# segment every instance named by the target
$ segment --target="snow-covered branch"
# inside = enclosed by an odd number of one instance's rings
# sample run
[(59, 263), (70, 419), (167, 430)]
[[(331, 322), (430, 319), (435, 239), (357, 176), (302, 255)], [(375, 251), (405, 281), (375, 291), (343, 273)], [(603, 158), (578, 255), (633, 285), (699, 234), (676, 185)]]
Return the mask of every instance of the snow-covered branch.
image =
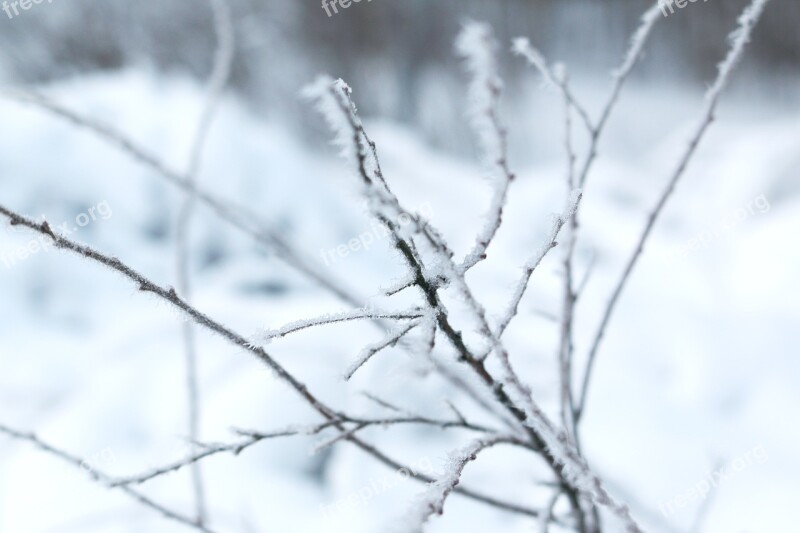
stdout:
[(486, 257), (486, 251), (501, 225), (503, 212), (507, 199), (510, 185), (514, 178), (508, 162), (508, 132), (505, 126), (501, 123), (499, 106), (503, 85), (497, 71), (496, 51), (497, 45), (490, 27), (485, 24), (470, 21), (463, 28), (456, 41), (456, 48), (464, 60), (468, 74), (471, 76), (468, 89), (470, 102), (468, 111), (482, 151), (484, 163), (490, 170), (489, 178), (492, 189), (492, 194), (489, 207), (484, 224), (479, 232), (475, 244), (460, 264), (460, 271), (464, 273)]
[(318, 317), (294, 321), (279, 328), (266, 330), (259, 338), (266, 342), (300, 331), (311, 328), (339, 323), (362, 320), (413, 320), (421, 318), (424, 314), (420, 310), (415, 308), (400, 312), (392, 312), (377, 310), (370, 307), (366, 307), (354, 310), (327, 314)]
[(460, 482), (462, 474), (468, 463), (477, 459), (478, 454), (487, 449), (502, 443), (507, 443), (511, 440), (502, 436), (495, 438), (475, 441), (463, 449), (452, 453), (445, 464), (444, 471), (428, 488), (410, 512), (409, 533), (421, 533), (425, 524), (434, 514), (439, 515), (443, 514), (444, 505), (448, 497)]

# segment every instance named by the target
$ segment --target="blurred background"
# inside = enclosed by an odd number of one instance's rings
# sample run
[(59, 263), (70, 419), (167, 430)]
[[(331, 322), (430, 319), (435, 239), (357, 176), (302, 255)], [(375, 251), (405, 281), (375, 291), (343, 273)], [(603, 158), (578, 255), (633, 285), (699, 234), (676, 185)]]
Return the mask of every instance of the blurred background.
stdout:
[[(566, 64), (577, 95), (596, 119), (638, 20), (651, 3), (643, 0), (375, 0), (354, 4), (329, 17), (318, 1), (230, 0), (236, 44), (232, 75), (207, 143), (199, 181), (218, 196), (245, 205), (295, 248), (309, 265), (365, 300), (404, 275), (388, 241), (331, 260), (327, 252), (372, 228), (349, 168), (337, 156), (324, 122), (299, 92), (321, 72), (346, 79), (380, 153), (386, 175), (408, 208), (427, 211), (460, 255), (470, 249), (490, 196), (466, 114), (466, 76), (452, 44), (464, 20), (484, 20), (495, 29), (505, 89), (502, 111), (510, 130), (511, 163), (517, 173), (503, 228), (485, 262), (469, 278), (493, 317), (503, 311), (523, 263), (541, 241), (551, 212), (559, 211), (565, 195), (564, 119), (560, 96), (509, 51), (511, 38), (525, 35), (551, 61)], [(800, 195), (800, 1), (771, 0), (721, 104), (716, 121), (661, 220), (621, 301), (598, 363), (583, 438), (589, 460), (651, 531), (742, 533), (795, 531), (793, 503), (800, 491), (800, 431), (792, 416), (800, 400), (798, 247)], [(187, 438), (181, 320), (169, 308), (112, 274), (52, 249), (20, 260), (16, 252), (36, 236), (4, 227), (0, 233), (0, 422), (31, 432), (91, 460), (113, 475), (129, 475), (179, 458)], [(0, 84), (3, 90), (35, 89), (82, 115), (113, 126), (177, 170), (185, 168), (204, 101), (216, 43), (210, 6), (204, 1), (53, 0), (10, 17), (0, 10)], [(614, 112), (584, 196), (578, 271), (593, 270), (577, 318), (576, 345), (580, 368), (607, 298), (657, 197), (684, 148), (746, 0), (694, 2), (660, 20)], [(91, 134), (37, 108), (0, 95), (0, 205), (68, 226), (92, 209), (100, 214), (71, 236), (118, 257), (161, 284), (175, 285), (175, 225), (183, 196), (154, 172)], [(323, 454), (309, 454), (318, 436), (266, 443), (240, 455), (214, 457), (205, 468), (211, 516), (220, 531), (329, 532), (389, 531), (422, 487), (405, 481), (334, 517), (319, 511), (392, 472), (345, 444)], [(348, 305), (203, 209), (198, 211), (190, 232), (196, 306), (248, 335), (301, 318), (348, 309)], [(0, 437), (0, 533), (185, 531), (88, 480), (84, 474), (19, 442)], [(374, 389), (409, 408), (446, 413), (442, 398), (463, 401), (421, 362), (396, 349), (347, 385), (338, 378), (364, 345), (381, 337), (369, 324), (353, 324), (291, 336), (267, 348), (333, 405), (365, 412), (376, 409), (358, 393)], [(270, 430), (317, 419), (259, 364), (217, 338), (199, 332), (203, 439), (231, 442), (231, 427)], [(516, 363), (544, 405), (556, 406), (558, 325), (550, 318), (560, 312), (560, 265), (554, 254), (537, 271), (522, 312), (507, 336)], [(541, 465), (500, 451), (467, 472), (465, 484), (531, 506), (541, 497)], [(400, 459), (438, 469), (448, 451), (465, 443), (466, 435), (422, 428), (369, 432), (368, 436)], [(454, 497), (428, 531), (535, 531), (533, 521)], [(662, 508), (720, 467), (747, 456), (759, 457), (703, 497), (664, 513)], [(190, 478), (184, 471), (146, 485), (144, 491), (168, 505), (191, 512)], [(579, 158), (584, 156), (588, 140), (575, 129)]]
[[(527, 35), (549, 60), (564, 62), (580, 76), (604, 76), (616, 65), (627, 45), (628, 35), (649, 2), (644, 0), (508, 0), (504, 1), (462, 0), (391, 2), (378, 0), (328, 16), (319, 1), (277, 2), (258, 0), (230, 0), (237, 34), (237, 53), (231, 87), (257, 114), (282, 121), (295, 129), (307, 125), (296, 97), (298, 88), (307, 83), (311, 73), (326, 72), (346, 79), (360, 93), (359, 104), (365, 113), (411, 125), (423, 132), (431, 142), (448, 150), (464, 150), (470, 139), (456, 126), (462, 118), (459, 105), (446, 105), (454, 99), (463, 99), (461, 72), (453, 54), (453, 38), (461, 23), (470, 18), (491, 23), (503, 44), (520, 35)], [(27, 10), (4, 24), (0, 39), (4, 53), (0, 64), (5, 82), (40, 83), (93, 73), (135, 68), (205, 80), (215, 43), (208, 7), (203, 2), (132, 3), (119, 0), (96, 2), (73, 0), (46, 6), (46, 14)], [(705, 2), (701, 10), (678, 9), (657, 29), (635, 78), (659, 86), (695, 84), (700, 87), (709, 79), (726, 47), (726, 38), (747, 0)], [(739, 87), (788, 102), (796, 95), (789, 84), (769, 84), (769, 76), (784, 76), (800, 61), (800, 35), (796, 30), (800, 3), (783, 0), (766, 13), (757, 31)], [(507, 56), (504, 60), (512, 93), (528, 93), (528, 88), (513, 83), (524, 71)]]

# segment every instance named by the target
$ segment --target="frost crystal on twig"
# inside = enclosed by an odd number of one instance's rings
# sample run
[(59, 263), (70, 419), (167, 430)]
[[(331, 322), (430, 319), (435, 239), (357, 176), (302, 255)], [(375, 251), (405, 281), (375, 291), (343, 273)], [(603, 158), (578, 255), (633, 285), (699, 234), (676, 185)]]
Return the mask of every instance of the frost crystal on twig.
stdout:
[(350, 321), (365, 320), (380, 320), (384, 319), (401, 320), (417, 319), (424, 315), (417, 309), (411, 309), (404, 312), (394, 312), (380, 311), (367, 306), (363, 308), (354, 310), (328, 314), (313, 318), (297, 320), (289, 323), (277, 329), (267, 330), (263, 333), (263, 341), (268, 342), (276, 338), (280, 338), (295, 332), (315, 327)]
[(420, 320), (415, 320), (406, 325), (398, 327), (392, 331), (382, 340), (374, 344), (368, 346), (360, 353), (358, 357), (345, 372), (344, 378), (347, 382), (352, 378), (354, 374), (376, 354), (385, 349), (396, 345), (399, 340), (420, 324)]
[(487, 249), (502, 224), (502, 217), (508, 194), (509, 187), (514, 178), (508, 164), (507, 130), (501, 122), (499, 114), (499, 103), (502, 90), (502, 83), (497, 73), (496, 54), (497, 44), (488, 25), (470, 21), (463, 28), (456, 41), (456, 48), (465, 61), (467, 71), (471, 77), (469, 85), (469, 95), (470, 99), (469, 114), (483, 153), (484, 162), (490, 170), (490, 181), (492, 188), (492, 194), (485, 222), (478, 234), (476, 242), (460, 265), (460, 271), (465, 272), (485, 258)]

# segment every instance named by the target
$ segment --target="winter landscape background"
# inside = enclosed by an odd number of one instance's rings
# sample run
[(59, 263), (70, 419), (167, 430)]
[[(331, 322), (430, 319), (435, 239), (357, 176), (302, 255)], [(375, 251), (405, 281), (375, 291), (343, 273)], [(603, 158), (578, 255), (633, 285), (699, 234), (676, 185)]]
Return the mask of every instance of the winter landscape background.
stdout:
[[(501, 113), (509, 128), (510, 162), (515, 172), (502, 229), (469, 280), (493, 319), (503, 311), (526, 259), (544, 238), (550, 213), (561, 211), (566, 196), (563, 107), (560, 94), (510, 51), (512, 37), (525, 36), (551, 61), (566, 63), (576, 95), (596, 118), (641, 15), (653, 3), (635, 0), (360, 2), (329, 18), (317, 1), (230, 0), (236, 48), (233, 69), (207, 140), (199, 182), (221, 198), (241, 203), (300, 252), (310, 266), (365, 301), (404, 277), (403, 263), (366, 211), (352, 169), (332, 145), (330, 131), (300, 90), (323, 72), (347, 81), (381, 157), (384, 173), (404, 205), (428, 215), (460, 257), (471, 249), (491, 195), (467, 116), (467, 77), (452, 45), (465, 19), (483, 20), (495, 28), (505, 89)], [(581, 434), (586, 458), (648, 531), (743, 533), (799, 532), (793, 506), (800, 491), (799, 360), (800, 119), (800, 2), (773, 0), (768, 6), (705, 138), (652, 235), (618, 305), (598, 360)], [(211, 9), (207, 2), (56, 0), (0, 20), (0, 205), (72, 230), (70, 237), (113, 255), (162, 285), (175, 285), (176, 220), (185, 194), (99, 137), (18, 98), (19, 89), (34, 89), (78, 114), (115, 127), (174, 169), (185, 167), (203, 107), (216, 44)], [(89, 461), (86, 468), (126, 477), (176, 460), (187, 454), (187, 409), (181, 316), (161, 301), (85, 259), (50, 248), (20, 257), (38, 235), (3, 221), (0, 233), (0, 424), (36, 435)], [(688, 142), (745, 0), (692, 2), (661, 19), (611, 118), (582, 201), (577, 269), (591, 271), (574, 324), (577, 361), (581, 369), (600, 315), (653, 205)], [(424, 489), (344, 442), (312, 454), (326, 434), (265, 441), (237, 455), (223, 453), (202, 462), (209, 516), (217, 532), (383, 532), (403, 525), (409, 503)], [(201, 207), (192, 219), (190, 263), (196, 308), (248, 335), (352, 307)], [(164, 518), (26, 442), (0, 437), (0, 529), (1, 533), (187, 531), (187, 527)], [(364, 346), (383, 336), (370, 322), (321, 327), (270, 342), (268, 351), (330, 404), (360, 413), (381, 412), (362, 392), (371, 391), (408, 409), (449, 416), (445, 399), (470, 407), (419, 359), (392, 348), (345, 383), (340, 377)], [(318, 418), (260, 363), (220, 338), (197, 329), (202, 442), (233, 442), (233, 428), (267, 431), (318, 422)], [(537, 268), (517, 319), (504, 338), (516, 366), (543, 406), (558, 411), (557, 350), (561, 268), (558, 248)], [(532, 504), (543, 492), (535, 460), (503, 447), (489, 452), (464, 472), (463, 484), (508, 501)], [(365, 430), (365, 436), (392, 456), (432, 474), (440, 471), (449, 451), (470, 441), (464, 431), (406, 426)], [(426, 532), (538, 531), (537, 521), (453, 495)], [(185, 469), (138, 487), (172, 509), (192, 514), (190, 474)], [(366, 233), (375, 236), (367, 249), (331, 252)], [(701, 497), (689, 495), (711, 478), (715, 485)], [(356, 493), (358, 503), (330, 510)], [(441, 359), (455, 358), (441, 341)], [(575, 135), (579, 154), (588, 139)]]

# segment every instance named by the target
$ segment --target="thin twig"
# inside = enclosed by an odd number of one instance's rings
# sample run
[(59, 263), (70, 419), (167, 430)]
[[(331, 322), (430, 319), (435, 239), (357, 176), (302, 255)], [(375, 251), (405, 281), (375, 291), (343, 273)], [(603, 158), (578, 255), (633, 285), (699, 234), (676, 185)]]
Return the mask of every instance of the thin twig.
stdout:
[[(495, 335), (500, 338), (512, 321), (517, 315), (521, 301), (527, 290), (532, 275), (551, 249), (556, 246), (558, 237), (563, 227), (578, 207), (581, 197), (580, 191), (575, 190), (572, 194), (561, 214), (554, 216), (543, 243), (528, 260), (523, 268), (523, 273), (516, 285), (514, 292), (506, 310), (499, 321), (495, 329)], [(488, 352), (481, 357), (487, 357)]]
[(597, 262), (597, 257), (596, 253), (592, 252), (590, 259), (585, 272), (575, 291), (575, 301), (579, 300), (585, 289), (594, 272), (595, 267)]
[(512, 47), (513, 53), (526, 59), (529, 64), (537, 69), (545, 82), (549, 85), (558, 88), (569, 107), (575, 110), (578, 114), (590, 135), (595, 129), (586, 109), (582, 106), (574, 95), (566, 79), (558, 75), (553, 68), (549, 66), (546, 60), (538, 50), (531, 45), (529, 39), (522, 37), (513, 40)]
[(418, 509), (412, 512), (411, 521), (411, 530), (415, 533), (422, 533), (423, 526), (433, 514), (443, 515), (443, 507), (449, 495), (459, 483), (464, 469), (469, 462), (476, 460), (478, 454), (487, 449), (499, 444), (509, 442), (507, 438), (498, 437), (490, 439), (476, 441), (450, 457), (446, 472), (430, 486), (418, 504)]
[(430, 360), (439, 375), (445, 380), (456, 388), (461, 391), (478, 406), (482, 408), (487, 413), (499, 419), (506, 427), (515, 432), (519, 431), (519, 426), (512, 421), (504, 411), (489, 402), (470, 384), (448, 367), (443, 364), (431, 356)]
[[(190, 190), (184, 199), (177, 218), (176, 235), (176, 272), (178, 291), (187, 302), (192, 303), (192, 291), (190, 265), (190, 234), (191, 224), (197, 203), (196, 188), (199, 178), (205, 143), (209, 132), (225, 86), (230, 75), (234, 52), (234, 33), (230, 10), (226, 0), (210, 0), (217, 42), (212, 71), (208, 84), (208, 96), (195, 135), (190, 154), (186, 177)], [(198, 442), (200, 438), (200, 391), (197, 364), (197, 345), (194, 327), (190, 321), (184, 321), (181, 325), (185, 351), (188, 406), (189, 433), (191, 442)], [(191, 471), (198, 523), (204, 523), (207, 515), (201, 467), (199, 461), (191, 465)]]
[(450, 400), (445, 399), (445, 403), (456, 416), (461, 423), (466, 423), (466, 419), (464, 416), (456, 407)]
[[(566, 230), (566, 239), (567, 243), (563, 257), (563, 290), (560, 341), (558, 355), (560, 383), (560, 407), (562, 424), (578, 450), (580, 451), (580, 444), (578, 434), (573, 415), (575, 410), (572, 379), (574, 310), (576, 301), (576, 295), (573, 286), (573, 262), (577, 228), (577, 220), (574, 211), (569, 215), (569, 223)], [(565, 122), (564, 143), (567, 162), (566, 181), (566, 192), (572, 191), (575, 187), (575, 156), (572, 135), (571, 104), (566, 92), (564, 92), (564, 110)], [(565, 70), (563, 76), (559, 78), (566, 87), (569, 79)]]
[(725, 58), (719, 65), (719, 71), (716, 79), (706, 94), (706, 104), (697, 128), (691, 137), (688, 145), (649, 216), (642, 232), (605, 309), (590, 350), (582, 384), (580, 400), (576, 412), (576, 419), (580, 420), (585, 408), (589, 385), (596, 356), (614, 310), (621, 294), (639, 258), (659, 216), (667, 203), (680, 179), (685, 173), (702, 139), (714, 119), (718, 101), (745, 49), (751, 34), (769, 0), (753, 0), (739, 18), (739, 26), (731, 35), (731, 46)]
[(539, 529), (540, 533), (548, 533), (550, 523), (553, 519), (554, 515), (554, 509), (562, 493), (557, 487), (554, 493), (545, 507), (545, 511), (540, 518)]
[(262, 336), (263, 340), (267, 342), (277, 338), (281, 338), (296, 332), (311, 328), (346, 322), (361, 320), (374, 320), (378, 319), (387, 320), (413, 320), (421, 318), (423, 314), (413, 309), (402, 312), (397, 312), (379, 311), (368, 307), (355, 310), (329, 314), (314, 318), (295, 321), (273, 330), (267, 330)]
[[(22, 432), (0, 424), (0, 432), (12, 438), (30, 443), (39, 449), (87, 472), (92, 480), (110, 488), (116, 488), (112, 477), (93, 467), (87, 470), (85, 466), (88, 462), (79, 457), (55, 447), (40, 439), (35, 434)], [(210, 528), (199, 522), (171, 510), (158, 503), (135, 490), (122, 485), (119, 489), (126, 495), (145, 507), (157, 512), (163, 517), (182, 524), (195, 530), (207, 533), (214, 533)]]
[(349, 439), (362, 429), (370, 425), (366, 423), (359, 423), (351, 429), (338, 433), (334, 436), (315, 445), (312, 450), (312, 453), (318, 453), (330, 447), (343, 440)]
[(349, 381), (357, 371), (371, 359), (374, 355), (387, 348), (395, 346), (397, 342), (421, 323), (419, 319), (400, 327), (390, 333), (382, 340), (365, 348), (358, 357), (347, 370), (344, 375), (344, 380)]
[(384, 408), (395, 412), (402, 413), (406, 413), (408, 412), (395, 405), (383, 399), (372, 393), (366, 391), (362, 391), (362, 395), (371, 401)]
[(593, 163), (597, 155), (598, 144), (606, 125), (617, 102), (626, 81), (642, 54), (645, 46), (656, 24), (662, 17), (661, 8), (663, 0), (657, 0), (652, 7), (644, 13), (639, 26), (631, 39), (631, 43), (621, 64), (614, 73), (614, 82), (611, 93), (592, 132), (588, 154), (578, 178), (578, 186), (584, 188)]
[(238, 455), (248, 448), (264, 440), (290, 436), (314, 434), (335, 424), (337, 421), (328, 421), (324, 423), (303, 428), (290, 428), (269, 433), (257, 433), (241, 431), (236, 432), (248, 439), (236, 443), (218, 444), (197, 444), (202, 451), (191, 454), (187, 457), (167, 464), (144, 473), (133, 476), (114, 478), (110, 485), (111, 487), (142, 484), (158, 477), (175, 472), (188, 466), (195, 464), (208, 457), (224, 453), (230, 453)]
[(459, 36), (456, 47), (465, 61), (467, 69), (471, 76), (469, 87), (470, 97), (472, 104), (469, 112), (482, 149), (485, 163), (491, 170), (492, 196), (484, 225), (478, 234), (476, 241), (459, 266), (461, 273), (465, 272), (487, 257), (486, 252), (502, 223), (503, 210), (506, 204), (510, 185), (515, 177), (509, 166), (508, 157), (508, 130), (501, 122), (499, 105), (502, 92), (502, 83), (497, 73), (495, 52), (497, 45), (490, 27), (485, 24), (472, 22), (466, 25)]

